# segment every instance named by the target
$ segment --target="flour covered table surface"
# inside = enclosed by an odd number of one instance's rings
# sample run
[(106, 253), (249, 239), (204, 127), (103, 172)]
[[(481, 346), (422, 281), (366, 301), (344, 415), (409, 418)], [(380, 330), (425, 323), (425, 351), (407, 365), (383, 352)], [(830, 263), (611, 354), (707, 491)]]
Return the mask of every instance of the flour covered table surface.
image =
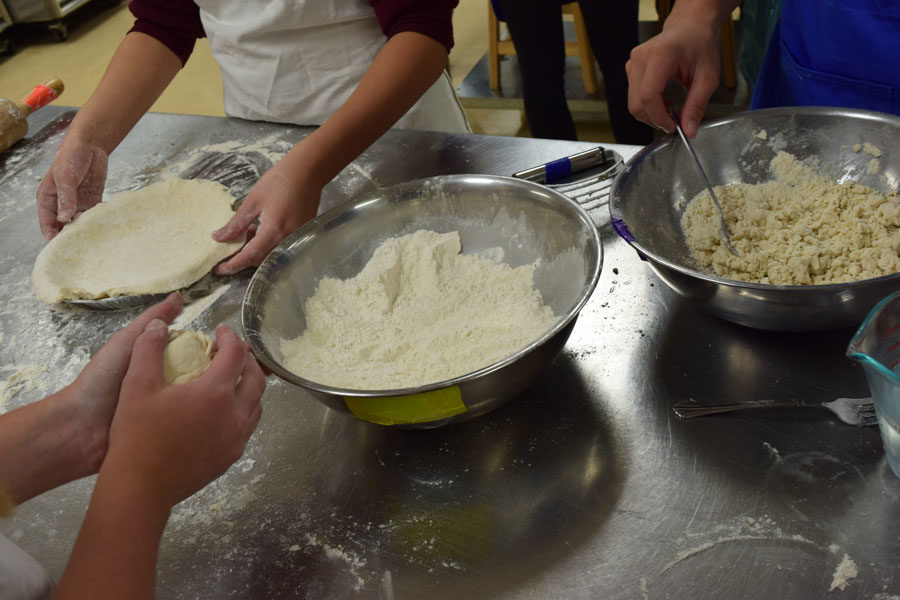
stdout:
[[(596, 290), (582, 309), (564, 347), (549, 367), (510, 403), (470, 421), (430, 430), (400, 430), (368, 423), (328, 408), (300, 386), (269, 376), (261, 421), (242, 458), (221, 478), (174, 509), (159, 549), (156, 597), (177, 600), (204, 598), (358, 600), (393, 598), (532, 600), (536, 598), (674, 599), (683, 597), (806, 600), (811, 596), (863, 600), (900, 595), (900, 550), (889, 524), (900, 518), (900, 483), (887, 467), (877, 429), (847, 428), (828, 416), (793, 412), (679, 421), (670, 408), (676, 399), (797, 398), (810, 401), (865, 396), (865, 376), (844, 354), (851, 331), (794, 334), (754, 331), (713, 317), (668, 289), (598, 212), (604, 255)], [(45, 244), (33, 210), (36, 180), (50, 165), (75, 110), (51, 105), (36, 113), (29, 138), (0, 157), (0, 264), (4, 285), (0, 287), (0, 410), (12, 410), (67, 385), (104, 341), (139, 313), (138, 309), (103, 313), (44, 304), (33, 296), (30, 276), (34, 260)], [(313, 129), (212, 117), (149, 113), (110, 157), (108, 193), (145, 186), (169, 171), (178, 177), (214, 179), (241, 199), (261, 173)], [(385, 187), (420, 177), (468, 173), (510, 174), (597, 146), (589, 143), (414, 131), (390, 131), (324, 188), (323, 211)], [(87, 477), (25, 503), (0, 524), (0, 532), (35, 557), (59, 580), (94, 485)], [(221, 322), (240, 332), (242, 302), (252, 274), (249, 269), (226, 279), (210, 277), (207, 297), (190, 302), (172, 328), (211, 332)], [(346, 280), (364, 264), (362, 259), (334, 275)], [(613, 146), (627, 160), (641, 149), (631, 146)]]
[(32, 276), (35, 294), (42, 302), (53, 303), (69, 300), (90, 300), (123, 297), (154, 296), (186, 287), (198, 281), (220, 261), (238, 250), (244, 241), (220, 243), (211, 239), (211, 233), (231, 219), (233, 198), (226, 187), (217, 182), (199, 179), (168, 178), (139, 189), (120, 192), (83, 213), (52, 239), (36, 258)]

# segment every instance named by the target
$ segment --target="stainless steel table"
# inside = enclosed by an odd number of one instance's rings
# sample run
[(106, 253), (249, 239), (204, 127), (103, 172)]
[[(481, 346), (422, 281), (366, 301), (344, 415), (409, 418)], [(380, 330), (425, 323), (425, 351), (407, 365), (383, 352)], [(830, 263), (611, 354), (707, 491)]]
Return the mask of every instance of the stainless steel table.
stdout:
[[(427, 431), (397, 430), (365, 423), (328, 410), (299, 389), (271, 377), (263, 401), (265, 413), (244, 457), (217, 481), (176, 508), (162, 542), (158, 574), (159, 598), (498, 598), (880, 598), (900, 598), (900, 482), (885, 464), (878, 429), (845, 426), (824, 411), (788, 409), (679, 421), (669, 408), (677, 400), (784, 398), (819, 400), (868, 394), (862, 371), (843, 356), (852, 330), (813, 334), (775, 334), (738, 327), (703, 313), (671, 292), (610, 228), (602, 208), (598, 214), (605, 255), (600, 283), (581, 315), (564, 352), (525, 395), (487, 416), (455, 426)], [(103, 341), (137, 313), (98, 313), (47, 307), (34, 299), (30, 285), (31, 264), (43, 244), (33, 208), (36, 179), (45, 172), (74, 111), (49, 106), (28, 139), (0, 157), (0, 263), (2, 271), (0, 410), (9, 410), (35, 400), (69, 382)], [(227, 119), (153, 114), (146, 116), (111, 159), (108, 191), (140, 186), (164, 172), (222, 180), (240, 197), (269, 165), (310, 130)], [(480, 136), (391, 131), (326, 187), (325, 207), (380, 186), (431, 175), (463, 172), (507, 174), (587, 148), (591, 144)], [(57, 574), (62, 573), (94, 482), (90, 477), (56, 489), (20, 507), (0, 529)], [(200, 288), (209, 295), (189, 304), (182, 322), (207, 331), (220, 321), (236, 327), (248, 272), (229, 279), (210, 279)], [(612, 146), (627, 157), (637, 148)]]

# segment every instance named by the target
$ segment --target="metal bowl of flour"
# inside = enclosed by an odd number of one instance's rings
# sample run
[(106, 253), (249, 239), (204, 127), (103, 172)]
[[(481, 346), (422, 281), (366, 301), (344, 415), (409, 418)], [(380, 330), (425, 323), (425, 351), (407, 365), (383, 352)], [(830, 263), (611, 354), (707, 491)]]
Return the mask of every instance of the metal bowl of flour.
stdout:
[[(434, 177), (383, 188), (334, 208), (301, 227), (272, 251), (251, 279), (242, 308), (242, 323), (245, 336), (257, 359), (271, 371), (336, 410), (350, 414), (365, 421), (405, 428), (431, 428), (471, 419), (495, 409), (520, 394), (551, 363), (565, 345), (579, 312), (595, 288), (601, 270), (602, 250), (598, 232), (586, 212), (564, 195), (537, 184), (507, 177), (480, 175), (452, 175)], [(296, 338), (306, 330), (305, 303), (324, 276), (346, 280), (358, 274), (385, 240), (425, 229), (440, 233), (459, 232), (462, 254), (502, 253), (502, 262), (512, 267), (535, 264), (534, 287), (558, 319), (538, 337), (506, 357), (464, 375), (411, 388), (370, 390), (332, 387), (304, 378), (288, 368), (281, 348), (282, 340)]]
[[(701, 270), (691, 257), (681, 226), (681, 217), (689, 201), (705, 187), (680, 140), (670, 135), (644, 148), (630, 160), (612, 186), (609, 205), (614, 228), (641, 255), (664, 282), (683, 297), (722, 319), (755, 328), (779, 331), (817, 331), (857, 325), (874, 305), (900, 286), (900, 273), (855, 282), (820, 285), (773, 285), (729, 280)], [(736, 183), (759, 183), (770, 178), (768, 165), (778, 151), (785, 151), (816, 167), (816, 171), (838, 182), (855, 181), (886, 194), (896, 192), (900, 178), (900, 117), (863, 110), (817, 107), (785, 107), (744, 112), (703, 123), (693, 144), (713, 185)], [(880, 150), (877, 170), (869, 168), (874, 156), (857, 148), (867, 142)]]

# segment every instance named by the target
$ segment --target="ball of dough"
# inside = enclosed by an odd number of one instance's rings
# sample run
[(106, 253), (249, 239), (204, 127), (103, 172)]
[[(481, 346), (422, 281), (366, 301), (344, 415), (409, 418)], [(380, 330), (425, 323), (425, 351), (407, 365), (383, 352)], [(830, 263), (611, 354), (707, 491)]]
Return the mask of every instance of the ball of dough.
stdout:
[(178, 384), (188, 382), (202, 375), (208, 367), (214, 355), (213, 342), (211, 338), (202, 332), (182, 330), (170, 330), (170, 340), (164, 352), (164, 375), (167, 382)]

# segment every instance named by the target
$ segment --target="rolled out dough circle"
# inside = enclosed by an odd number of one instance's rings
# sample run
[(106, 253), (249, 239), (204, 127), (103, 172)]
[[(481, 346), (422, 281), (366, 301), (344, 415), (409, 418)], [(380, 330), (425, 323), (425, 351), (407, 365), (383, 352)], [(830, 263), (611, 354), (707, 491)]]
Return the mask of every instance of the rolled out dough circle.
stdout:
[(61, 231), (39, 254), (33, 269), (32, 280), (36, 296), (44, 302), (53, 303), (71, 299), (88, 299), (169, 292), (195, 283), (220, 261), (237, 251), (244, 240), (221, 244), (211, 239), (211, 233), (225, 224), (233, 214), (231, 206), (233, 198), (222, 184), (206, 180), (186, 180), (173, 178), (158, 182), (138, 190), (121, 192), (87, 211)]
[(202, 332), (183, 330), (170, 330), (170, 340), (164, 352), (164, 375), (167, 383), (186, 383), (202, 375), (208, 367), (214, 355), (212, 339)]

